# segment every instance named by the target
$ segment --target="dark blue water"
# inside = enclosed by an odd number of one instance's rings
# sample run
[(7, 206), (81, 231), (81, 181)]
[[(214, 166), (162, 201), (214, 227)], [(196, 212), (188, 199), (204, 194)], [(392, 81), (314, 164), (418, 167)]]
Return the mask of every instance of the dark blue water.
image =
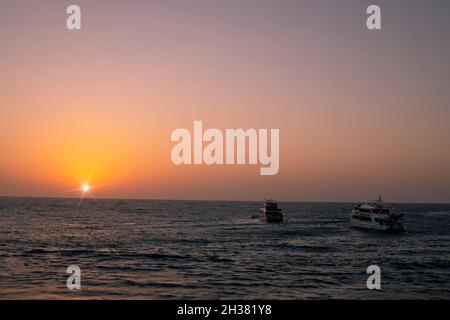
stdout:
[[(450, 299), (450, 205), (398, 204), (397, 208), (405, 214), (404, 222), (408, 231), (403, 234), (390, 234), (354, 229), (349, 226), (348, 214), (353, 204), (315, 203), (281, 203), (286, 219), (282, 224), (269, 224), (250, 218), (258, 209), (259, 203), (251, 202), (150, 201), (114, 200), (84, 201), (77, 210), (78, 200), (0, 198), (0, 298), (5, 299), (204, 299), (318, 299), (341, 298), (368, 299)], [(373, 291), (366, 289), (366, 267), (375, 263), (381, 267), (382, 291)], [(81, 268), (81, 291), (69, 291), (66, 286), (66, 267), (73, 264)]]

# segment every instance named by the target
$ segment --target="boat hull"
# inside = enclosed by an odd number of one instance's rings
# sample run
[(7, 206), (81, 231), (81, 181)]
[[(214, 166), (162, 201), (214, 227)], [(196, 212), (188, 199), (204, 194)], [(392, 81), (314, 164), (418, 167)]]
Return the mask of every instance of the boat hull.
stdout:
[(396, 232), (400, 232), (405, 231), (404, 227), (399, 223), (397, 222), (392, 224), (386, 225), (382, 225), (378, 223), (371, 221), (365, 221), (358, 219), (352, 218), (351, 216), (350, 221), (352, 226), (358, 228), (368, 229), (381, 231)]
[(283, 214), (280, 212), (265, 212), (261, 211), (260, 214), (261, 219), (271, 223), (278, 223), (283, 221)]

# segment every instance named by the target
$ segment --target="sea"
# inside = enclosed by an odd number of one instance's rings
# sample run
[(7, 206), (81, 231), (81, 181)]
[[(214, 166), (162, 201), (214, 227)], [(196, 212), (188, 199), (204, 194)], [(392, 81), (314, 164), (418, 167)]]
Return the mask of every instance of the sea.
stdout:
[[(353, 203), (307, 203), (279, 202), (285, 216), (284, 223), (272, 224), (251, 217), (258, 212), (260, 202), (219, 201), (113, 200), (93, 200), (30, 198), (0, 198), (0, 299), (270, 299), (450, 299), (450, 204), (396, 204), (396, 209), (404, 214), (405, 233), (396, 234), (357, 229), (350, 227), (349, 216)], [(380, 267), (381, 290), (369, 290), (367, 269), (372, 264)], [(67, 281), (71, 274), (66, 271), (71, 264), (79, 267), (81, 290), (68, 290)]]

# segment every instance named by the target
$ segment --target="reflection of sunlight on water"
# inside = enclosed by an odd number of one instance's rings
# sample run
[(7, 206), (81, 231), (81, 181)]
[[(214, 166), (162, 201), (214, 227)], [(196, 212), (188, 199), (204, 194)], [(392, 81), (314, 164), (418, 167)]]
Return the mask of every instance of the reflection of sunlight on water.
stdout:
[[(351, 229), (349, 225), (348, 214), (352, 204), (322, 204), (282, 203), (289, 219), (279, 225), (249, 218), (259, 209), (259, 202), (193, 202), (102, 200), (82, 205), (76, 214), (73, 209), (77, 201), (56, 199), (1, 199), (0, 258), (2, 265), (0, 269), (0, 298), (82, 299), (125, 298), (171, 299), (176, 298), (207, 299), (222, 298), (285, 298), (289, 299), (310, 298), (374, 298), (374, 293), (365, 291), (365, 267), (375, 261), (383, 265), (385, 283), (381, 293), (375, 293), (375, 298), (450, 298), (449, 290), (439, 290), (446, 281), (450, 264), (449, 250), (450, 238), (447, 227), (450, 222), (450, 216), (440, 212), (450, 212), (450, 206), (402, 205), (409, 231), (403, 236)], [(65, 284), (67, 275), (64, 270), (71, 264), (78, 264), (82, 271), (82, 292), (68, 291)], [(418, 284), (406, 291), (396, 279), (408, 279)], [(439, 212), (431, 217), (425, 212)]]

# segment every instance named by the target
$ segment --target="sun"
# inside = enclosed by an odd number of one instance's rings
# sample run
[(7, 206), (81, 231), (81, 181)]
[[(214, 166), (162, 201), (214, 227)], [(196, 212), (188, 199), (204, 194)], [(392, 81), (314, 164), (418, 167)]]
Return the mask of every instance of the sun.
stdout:
[(90, 190), (90, 186), (87, 184), (83, 184), (81, 188), (84, 193), (88, 192)]

